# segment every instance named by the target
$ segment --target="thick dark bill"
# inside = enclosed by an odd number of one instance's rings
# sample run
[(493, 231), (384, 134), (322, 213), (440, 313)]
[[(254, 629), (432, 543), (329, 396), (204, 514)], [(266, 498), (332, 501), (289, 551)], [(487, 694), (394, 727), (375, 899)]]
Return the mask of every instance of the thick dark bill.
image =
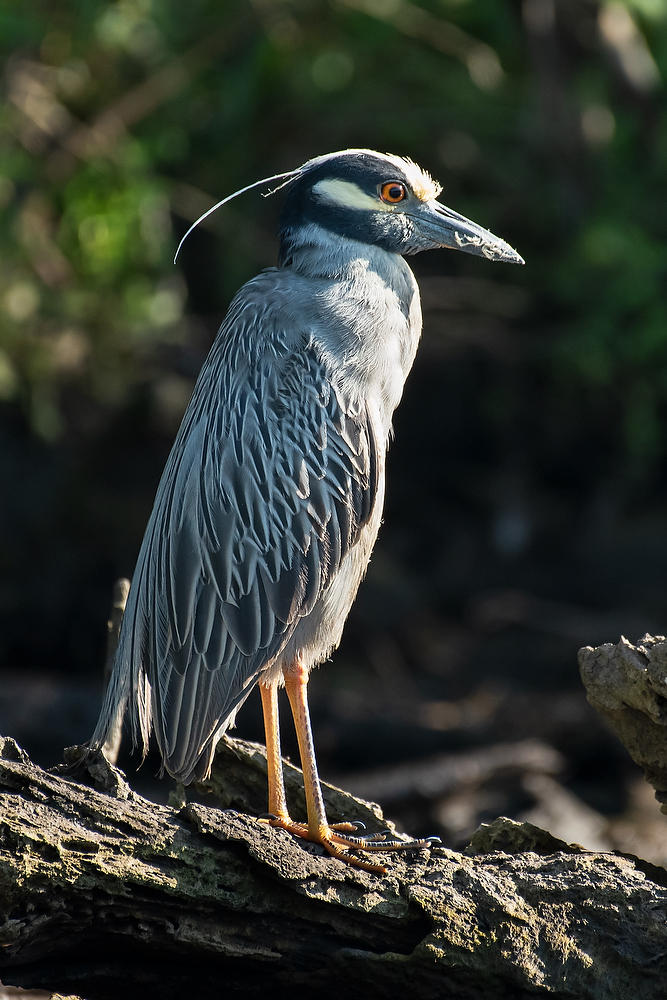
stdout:
[(526, 263), (522, 257), (506, 242), (470, 220), (436, 201), (432, 201), (424, 204), (418, 216), (420, 230), (443, 247), (455, 249), (468, 253), (485, 257), (491, 260), (522, 264)]

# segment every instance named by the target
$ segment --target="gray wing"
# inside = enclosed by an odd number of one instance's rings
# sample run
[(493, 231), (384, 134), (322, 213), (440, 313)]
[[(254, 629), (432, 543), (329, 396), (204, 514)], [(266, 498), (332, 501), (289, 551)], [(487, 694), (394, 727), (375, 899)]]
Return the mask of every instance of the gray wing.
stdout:
[(305, 337), (291, 349), (276, 335), (266, 340), (273, 348), (254, 351), (249, 363), (238, 351), (250, 344), (241, 311), (228, 317), (205, 365), (163, 475), (135, 571), (115, 665), (117, 699), (130, 696), (135, 734), (138, 725), (145, 748), (152, 721), (168, 772), (187, 781), (207, 767), (197, 766), (219, 730), (247, 696), (265, 667), (286, 645), (300, 618), (309, 614), (372, 513), (378, 485), (378, 446), (365, 402), (343, 404), (312, 341)]

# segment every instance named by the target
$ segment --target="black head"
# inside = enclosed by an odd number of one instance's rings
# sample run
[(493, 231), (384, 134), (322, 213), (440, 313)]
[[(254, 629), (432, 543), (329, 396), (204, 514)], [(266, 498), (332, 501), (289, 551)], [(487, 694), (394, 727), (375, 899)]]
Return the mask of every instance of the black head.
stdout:
[(428, 174), (409, 159), (365, 149), (350, 149), (314, 158), (296, 169), (254, 182), (224, 198), (209, 209), (193, 223), (180, 241), (174, 261), (188, 236), (198, 224), (224, 204), (244, 193), (275, 181), (281, 182), (274, 190), (286, 189), (287, 195), (281, 219), (280, 264), (289, 265), (293, 247), (308, 241), (307, 228), (314, 225), (332, 236), (331, 249), (335, 249), (334, 238), (347, 238), (398, 254), (412, 254), (423, 250), (447, 247), (497, 260), (524, 264), (522, 258), (504, 241), (435, 200), (442, 189)]
[(505, 242), (436, 201), (441, 188), (428, 174), (411, 161), (394, 155), (359, 149), (325, 155), (306, 162), (286, 184), (287, 195), (281, 219), (281, 264), (289, 261), (291, 244), (303, 238), (303, 228), (313, 223), (336, 237), (351, 239), (399, 254), (412, 254), (424, 250), (445, 246), (488, 257), (523, 263), (522, 259)]
[(398, 253), (409, 253), (412, 226), (405, 210), (410, 204), (435, 199), (441, 188), (430, 176), (408, 160), (367, 150), (347, 150), (319, 157), (304, 164), (295, 179), (287, 185), (287, 196), (281, 218), (281, 234), (289, 237), (289, 233), (311, 223), (317, 224), (329, 232)]

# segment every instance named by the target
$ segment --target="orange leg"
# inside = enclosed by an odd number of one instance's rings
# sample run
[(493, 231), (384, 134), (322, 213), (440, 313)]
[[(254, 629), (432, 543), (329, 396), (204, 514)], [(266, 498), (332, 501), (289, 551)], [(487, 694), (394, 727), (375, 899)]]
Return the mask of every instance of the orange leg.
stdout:
[(330, 854), (346, 863), (372, 872), (386, 873), (384, 866), (354, 857), (349, 850), (380, 851), (423, 848), (431, 846), (430, 841), (385, 841), (381, 837), (357, 837), (352, 835), (356, 829), (355, 824), (345, 823), (330, 825), (327, 820), (316, 763), (307, 699), (308, 674), (299, 663), (295, 663), (289, 671), (285, 671), (285, 686), (292, 711), (301, 758), (307, 807), (307, 824), (296, 823), (289, 818), (283, 782), (277, 703), (277, 685), (260, 685), (266, 736), (268, 772), (269, 807), (271, 825), (285, 829), (295, 835), (323, 845)]
[[(262, 703), (267, 753), (268, 803), (268, 812), (272, 825), (286, 828), (296, 835), (310, 840), (307, 824), (297, 823), (291, 820), (287, 805), (284, 784), (281, 753), (279, 715), (278, 710), (277, 683), (266, 685), (260, 682), (259, 686)], [(353, 823), (339, 823), (332, 826), (333, 831), (355, 833), (359, 828)]]
[[(259, 686), (262, 703), (267, 755), (268, 801), (268, 812), (275, 820), (271, 819), (274, 825), (286, 825), (296, 834), (304, 837), (308, 834), (306, 824), (295, 824), (290, 820), (286, 799), (283, 775), (280, 739), (280, 729), (278, 708), (277, 683), (265, 685), (261, 681)], [(293, 829), (298, 826), (299, 830)]]

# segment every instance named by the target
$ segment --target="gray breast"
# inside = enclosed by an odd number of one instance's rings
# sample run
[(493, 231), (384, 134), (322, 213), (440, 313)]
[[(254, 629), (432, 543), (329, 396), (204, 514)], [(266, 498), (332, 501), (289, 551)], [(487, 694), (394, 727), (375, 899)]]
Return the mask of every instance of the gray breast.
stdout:
[(308, 276), (303, 300), (311, 303), (310, 322), (317, 351), (325, 361), (328, 375), (343, 400), (343, 405), (355, 408), (364, 400), (373, 426), (373, 435), (377, 446), (378, 486), (371, 515), (353, 546), (308, 616), (300, 620), (289, 641), (271, 668), (274, 675), (297, 656), (308, 669), (323, 661), (340, 642), (344, 624), (368, 565), (381, 521), (384, 498), (385, 458), (393, 413), (400, 400), (406, 378), (414, 359), (421, 331), (421, 313), (418, 289), (412, 271), (401, 257), (364, 246), (364, 252), (335, 277)]

